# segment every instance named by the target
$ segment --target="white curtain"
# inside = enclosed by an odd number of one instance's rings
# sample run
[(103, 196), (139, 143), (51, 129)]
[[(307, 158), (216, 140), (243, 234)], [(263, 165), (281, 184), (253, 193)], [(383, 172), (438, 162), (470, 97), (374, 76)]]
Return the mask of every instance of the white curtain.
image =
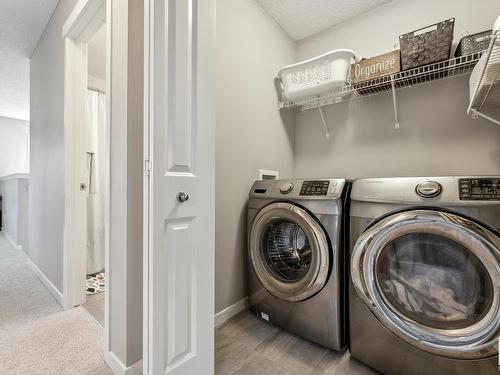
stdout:
[(88, 89), (87, 98), (87, 164), (88, 186), (87, 209), (87, 274), (93, 274), (104, 270), (105, 255), (104, 246), (105, 240), (104, 217), (105, 196), (106, 170), (103, 163), (106, 153), (105, 120), (106, 112), (106, 99), (105, 95)]

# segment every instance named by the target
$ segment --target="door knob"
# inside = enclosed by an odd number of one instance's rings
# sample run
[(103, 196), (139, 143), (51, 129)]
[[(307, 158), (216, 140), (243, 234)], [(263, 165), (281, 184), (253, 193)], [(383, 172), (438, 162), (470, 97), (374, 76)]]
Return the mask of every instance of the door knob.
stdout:
[(185, 192), (179, 192), (176, 197), (178, 201), (182, 203), (187, 201), (189, 199), (189, 195)]

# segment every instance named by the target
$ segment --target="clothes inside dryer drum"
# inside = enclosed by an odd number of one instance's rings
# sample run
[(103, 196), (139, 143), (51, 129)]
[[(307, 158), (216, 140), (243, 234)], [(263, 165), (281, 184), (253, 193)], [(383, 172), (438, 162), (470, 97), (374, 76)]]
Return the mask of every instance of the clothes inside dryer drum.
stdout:
[(449, 239), (435, 235), (422, 233), (404, 235), (389, 243), (381, 252), (377, 262), (377, 269), (376, 273), (382, 294), (399, 313), (410, 317), (417, 322), (424, 325), (440, 329), (456, 329), (468, 327), (480, 321), (488, 311), (491, 305), (493, 297), (493, 287), (492, 282), (480, 260), (463, 246)]
[(308, 239), (304, 231), (295, 223), (283, 220), (274, 220), (268, 227), (264, 234), (261, 246), (261, 252), (268, 269), (276, 277), (285, 282), (295, 282), (299, 280), (306, 274), (310, 267), (312, 256), (311, 247)]

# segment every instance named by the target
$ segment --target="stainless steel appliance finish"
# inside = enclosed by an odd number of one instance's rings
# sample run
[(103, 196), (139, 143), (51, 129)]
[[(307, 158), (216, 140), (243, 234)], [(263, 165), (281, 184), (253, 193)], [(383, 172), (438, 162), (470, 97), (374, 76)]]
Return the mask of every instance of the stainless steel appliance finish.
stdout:
[(361, 179), (353, 182), (350, 209), (350, 251), (351, 279), (349, 296), (350, 348), (352, 356), (382, 373), (392, 375), (398, 374), (413, 375), (431, 373), (435, 375), (497, 374), (498, 352), (498, 338), (500, 330), (500, 177), (425, 177), (421, 178), (403, 178)]
[(344, 179), (333, 179), (311, 180), (296, 179), (284, 181), (276, 180), (259, 181), (255, 182), (250, 192), (248, 207), (248, 239), (249, 301), (250, 309), (262, 319), (302, 337), (335, 350), (341, 350), (345, 348), (345, 295), (342, 270), (341, 237), (344, 191), (346, 184)]

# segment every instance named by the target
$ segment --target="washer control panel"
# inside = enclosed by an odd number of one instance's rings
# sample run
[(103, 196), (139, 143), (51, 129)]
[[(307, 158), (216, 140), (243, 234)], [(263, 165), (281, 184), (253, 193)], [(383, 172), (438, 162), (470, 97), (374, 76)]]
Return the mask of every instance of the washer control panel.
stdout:
[(326, 196), (328, 193), (328, 189), (331, 182), (327, 180), (323, 181), (319, 180), (309, 180), (303, 182), (300, 192), (300, 196)]
[(286, 194), (290, 193), (293, 189), (294, 185), (292, 182), (284, 182), (280, 187), (280, 191), (282, 194)]
[(459, 196), (460, 200), (466, 200), (495, 201), (500, 200), (500, 178), (473, 178), (471, 179), (466, 178), (462, 179), (459, 179)]

